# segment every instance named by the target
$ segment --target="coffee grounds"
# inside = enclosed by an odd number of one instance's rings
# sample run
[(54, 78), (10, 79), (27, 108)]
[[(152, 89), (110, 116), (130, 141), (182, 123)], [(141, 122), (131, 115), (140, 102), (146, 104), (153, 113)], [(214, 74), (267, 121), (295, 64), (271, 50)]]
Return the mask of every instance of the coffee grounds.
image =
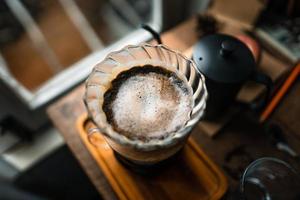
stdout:
[(192, 107), (192, 95), (186, 83), (178, 77), (176, 73), (156, 66), (146, 65), (142, 67), (138, 66), (122, 72), (111, 82), (111, 86), (104, 95), (103, 109), (106, 115), (108, 123), (111, 125), (116, 132), (125, 136), (133, 140), (137, 140), (148, 141), (152, 139), (163, 139), (169, 136), (173, 132), (178, 130), (186, 123), (189, 118)]

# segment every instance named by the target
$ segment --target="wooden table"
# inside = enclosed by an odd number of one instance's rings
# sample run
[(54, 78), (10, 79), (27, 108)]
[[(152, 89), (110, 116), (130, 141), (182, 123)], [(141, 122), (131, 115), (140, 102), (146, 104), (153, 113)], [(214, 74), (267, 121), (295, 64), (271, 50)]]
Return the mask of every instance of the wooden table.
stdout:
[[(244, 112), (234, 119), (213, 139), (204, 134), (196, 125), (192, 135), (196, 141), (204, 150), (217, 164), (223, 168), (228, 177), (231, 190), (233, 190), (238, 184), (239, 177), (241, 172), (252, 160), (265, 156), (272, 156), (280, 158), (289, 162), (299, 169), (300, 167), (298, 163), (284, 153), (280, 152), (268, 142), (268, 138), (264, 133), (263, 128), (256, 122), (250, 119)], [(86, 149), (76, 132), (75, 124), (77, 119), (85, 110), (82, 100), (84, 89), (81, 85), (65, 96), (53, 104), (49, 106), (48, 113), (55, 126), (57, 127), (75, 156), (79, 161), (85, 171), (97, 189), (104, 199), (116, 199), (115, 195), (103, 174)], [(170, 47), (177, 50), (184, 51), (193, 45), (197, 40), (195, 29), (195, 19), (192, 19), (165, 33), (162, 38), (164, 43)], [(291, 114), (283, 108), (285, 105), (292, 106), (290, 102), (299, 97), (299, 87), (295, 86), (290, 93), (292, 96), (286, 99), (272, 118), (281, 121), (289, 121), (289, 117), (295, 117), (296, 110)], [(289, 141), (293, 141), (293, 145), (296, 149), (300, 153), (300, 140), (291, 134), (287, 135)], [(298, 126), (298, 131), (300, 128), (298, 124), (292, 126)]]

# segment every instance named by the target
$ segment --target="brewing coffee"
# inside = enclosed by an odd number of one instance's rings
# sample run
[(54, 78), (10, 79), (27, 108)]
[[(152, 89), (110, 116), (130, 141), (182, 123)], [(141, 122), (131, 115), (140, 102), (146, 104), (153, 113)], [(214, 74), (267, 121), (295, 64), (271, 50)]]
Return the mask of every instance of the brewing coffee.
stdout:
[(193, 107), (192, 88), (189, 86), (185, 77), (180, 77), (177, 73), (158, 66), (146, 65), (131, 68), (118, 74), (116, 78), (112, 81), (109, 89), (105, 92), (103, 106), (102, 108), (105, 113), (108, 122), (117, 133), (123, 135), (132, 140), (140, 140), (146, 142), (155, 139), (164, 139), (171, 136), (175, 132), (182, 128), (190, 118), (191, 111)]
[(197, 70), (195, 63), (178, 52), (174, 51), (163, 45), (159, 45), (142, 44), (135, 46), (133, 45), (127, 46), (118, 51), (108, 54), (106, 58), (95, 66), (92, 72), (89, 76), (85, 84), (86, 88), (84, 98), (84, 102), (87, 108), (88, 114), (98, 129), (91, 129), (87, 136), (92, 145), (98, 148), (103, 148), (103, 144), (99, 142), (99, 138), (97, 136), (101, 134), (105, 139), (108, 145), (119, 155), (133, 163), (140, 165), (155, 165), (175, 155), (184, 145), (191, 132), (192, 129), (203, 115), (206, 105), (207, 93), (204, 76)]

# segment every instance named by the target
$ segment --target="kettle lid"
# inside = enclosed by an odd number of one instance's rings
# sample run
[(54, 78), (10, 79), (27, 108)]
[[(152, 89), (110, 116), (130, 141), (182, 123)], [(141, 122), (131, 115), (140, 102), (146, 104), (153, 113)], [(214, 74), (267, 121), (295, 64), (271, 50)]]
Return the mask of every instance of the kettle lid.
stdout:
[(247, 46), (242, 42), (236, 38), (228, 35), (222, 34), (214, 34), (203, 37), (199, 42), (196, 43), (193, 52), (193, 59), (196, 64), (198, 69), (208, 78), (216, 81), (232, 83), (233, 82), (239, 82), (247, 79), (255, 68), (255, 60), (251, 52)]

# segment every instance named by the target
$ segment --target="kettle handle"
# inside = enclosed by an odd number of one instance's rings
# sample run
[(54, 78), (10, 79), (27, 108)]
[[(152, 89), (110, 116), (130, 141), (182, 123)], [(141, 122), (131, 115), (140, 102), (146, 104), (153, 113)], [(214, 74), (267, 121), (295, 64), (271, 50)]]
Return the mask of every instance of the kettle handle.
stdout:
[(257, 83), (265, 85), (266, 89), (266, 92), (263, 98), (253, 102), (253, 103), (250, 104), (250, 108), (256, 110), (262, 109), (267, 103), (271, 95), (271, 91), (273, 86), (273, 82), (271, 78), (267, 75), (257, 71), (255, 71), (251, 77), (250, 81), (251, 80)]

